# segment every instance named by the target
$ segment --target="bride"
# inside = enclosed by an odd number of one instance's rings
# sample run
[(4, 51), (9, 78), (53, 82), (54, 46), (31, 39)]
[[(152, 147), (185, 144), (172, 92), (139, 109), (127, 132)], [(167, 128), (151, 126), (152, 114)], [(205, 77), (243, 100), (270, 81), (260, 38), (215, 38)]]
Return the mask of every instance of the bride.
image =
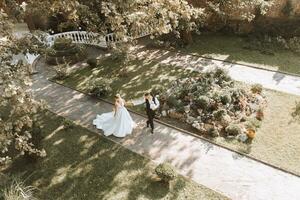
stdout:
[(93, 120), (93, 125), (95, 125), (98, 129), (102, 129), (104, 131), (104, 135), (107, 136), (113, 135), (117, 137), (124, 137), (127, 135), (131, 134), (133, 129), (135, 126), (135, 124), (126, 108), (125, 107), (125, 99), (124, 101), (118, 93), (115, 97), (115, 104), (113, 112), (105, 113), (101, 115), (97, 115), (96, 119)]

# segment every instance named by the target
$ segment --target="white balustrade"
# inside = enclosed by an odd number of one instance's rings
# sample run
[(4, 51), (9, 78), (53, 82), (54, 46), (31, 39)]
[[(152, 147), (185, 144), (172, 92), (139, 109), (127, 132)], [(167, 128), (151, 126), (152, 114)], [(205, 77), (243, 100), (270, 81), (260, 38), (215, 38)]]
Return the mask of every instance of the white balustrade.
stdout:
[[(46, 41), (44, 41), (48, 46), (52, 46), (57, 38), (69, 38), (71, 39), (73, 43), (81, 44), (85, 44), (97, 46), (105, 48), (106, 48), (111, 45), (109, 44), (115, 43), (119, 43), (127, 40), (123, 39), (117, 37), (116, 34), (112, 33), (108, 34), (104, 36), (98, 33), (89, 32), (83, 31), (72, 31), (70, 32), (65, 32), (52, 35), (47, 34), (44, 40)], [(137, 39), (149, 35), (150, 33), (144, 30), (140, 30), (142, 31), (138, 32), (138, 36), (134, 38), (133, 39)], [(128, 36), (128, 39), (132, 39), (130, 36)], [(41, 40), (41, 37), (37, 39)]]

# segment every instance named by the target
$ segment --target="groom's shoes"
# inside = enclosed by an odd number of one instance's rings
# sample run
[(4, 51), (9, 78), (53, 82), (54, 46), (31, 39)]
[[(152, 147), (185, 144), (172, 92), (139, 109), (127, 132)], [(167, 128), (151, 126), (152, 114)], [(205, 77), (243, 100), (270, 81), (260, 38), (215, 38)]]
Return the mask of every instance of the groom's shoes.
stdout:
[(152, 128), (151, 130), (151, 134), (154, 134), (154, 130)]

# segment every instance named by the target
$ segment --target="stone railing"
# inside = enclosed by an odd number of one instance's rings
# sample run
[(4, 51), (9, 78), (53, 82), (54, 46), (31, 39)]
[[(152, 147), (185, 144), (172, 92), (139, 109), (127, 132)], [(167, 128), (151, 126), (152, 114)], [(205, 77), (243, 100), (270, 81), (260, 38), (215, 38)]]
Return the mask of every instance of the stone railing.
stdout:
[(143, 31), (138, 32), (138, 36), (133, 38), (129, 36), (127, 40), (123, 38), (123, 39), (117, 37), (116, 34), (112, 33), (108, 34), (104, 36), (100, 34), (91, 32), (81, 31), (72, 31), (70, 32), (65, 32), (52, 35), (46, 34), (42, 37), (36, 37), (41, 41), (42, 41), (48, 45), (48, 46), (52, 46), (57, 38), (68, 38), (72, 39), (72, 42), (75, 43), (82, 44), (86, 44), (101, 47), (106, 48), (112, 44), (113, 43), (118, 43), (131, 40), (136, 39), (150, 35), (150, 33)]
[(50, 36), (46, 37), (46, 41), (49, 46), (52, 46), (57, 38), (71, 38), (73, 43), (83, 44), (87, 44), (106, 48), (107, 46), (105, 39), (102, 35), (95, 33), (83, 31), (72, 31), (70, 32), (65, 32), (53, 35), (48, 35)]

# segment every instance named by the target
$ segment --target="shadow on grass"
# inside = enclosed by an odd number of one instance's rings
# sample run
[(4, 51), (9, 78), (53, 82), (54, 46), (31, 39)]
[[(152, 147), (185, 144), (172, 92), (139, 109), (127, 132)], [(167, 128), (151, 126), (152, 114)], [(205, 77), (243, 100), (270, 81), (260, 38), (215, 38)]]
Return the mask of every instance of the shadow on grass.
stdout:
[(37, 163), (29, 163), (24, 159), (20, 159), (13, 163), (6, 173), (26, 173), (25, 176), (29, 176), (26, 184), (36, 186), (40, 191), (38, 195), (40, 199), (121, 199), (160, 199), (164, 198), (169, 199), (177, 199), (181, 191), (186, 185), (184, 178), (178, 178), (174, 183), (171, 190), (160, 183), (151, 180), (153, 167), (150, 161), (122, 147), (83, 128), (76, 126), (73, 128), (65, 129), (62, 124), (63, 119), (48, 112), (39, 116), (39, 120), (43, 126), (42, 137), (43, 137), (42, 144), (49, 155), (44, 159), (40, 159)]
[[(286, 72), (292, 73), (300, 75), (300, 64), (299, 55), (288, 50), (283, 49), (281, 50), (274, 50), (274, 55), (269, 55), (262, 53), (258, 50), (251, 50), (246, 48), (247, 46), (252, 45), (251, 40), (247, 41), (246, 42), (246, 38), (239, 36), (232, 36), (217, 34), (202, 34), (202, 35), (194, 37), (194, 42), (186, 48), (180, 50), (181, 52), (186, 53), (191, 53), (195, 55), (201, 55), (208, 56), (214, 58), (219, 58), (228, 61), (232, 62), (245, 63), (254, 66), (264, 65), (270, 68), (277, 69), (281, 71)], [(269, 50), (273, 51), (272, 49)]]
[[(126, 99), (132, 99), (142, 97), (145, 92), (156, 86), (162, 86), (168, 88), (171, 82), (179, 78), (186, 77), (195, 76), (197, 73), (181, 68), (173, 68), (170, 66), (164, 66), (160, 65), (156, 62), (146, 62), (142, 60), (134, 60), (127, 66), (128, 72), (125, 77), (120, 78), (119, 74), (122, 68), (119, 63), (112, 60), (104, 60), (98, 67), (93, 69), (87, 68), (80, 70), (74, 73), (68, 78), (62, 81), (57, 81), (67, 86), (74, 88), (87, 92), (87, 84), (89, 79), (96, 77), (104, 77), (112, 80), (111, 86), (115, 93), (119, 93)], [(113, 94), (107, 98), (110, 99), (115, 95)]]

